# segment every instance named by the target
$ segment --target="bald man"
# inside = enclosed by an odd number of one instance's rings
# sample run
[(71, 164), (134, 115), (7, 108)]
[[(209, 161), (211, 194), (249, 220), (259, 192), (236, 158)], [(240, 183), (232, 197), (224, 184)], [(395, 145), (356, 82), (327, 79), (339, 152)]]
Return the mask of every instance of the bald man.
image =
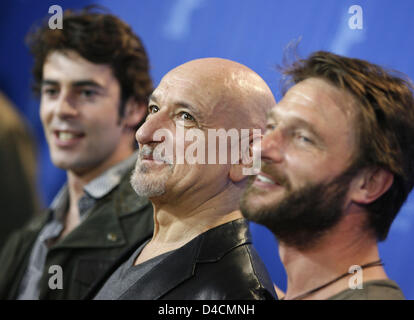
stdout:
[[(207, 58), (188, 62), (172, 70), (164, 76), (159, 85), (150, 97), (146, 121), (136, 134), (140, 151), (131, 183), (137, 194), (148, 197), (153, 204), (155, 229), (152, 238), (136, 244), (134, 248), (122, 256), (107, 275), (89, 295), (97, 299), (273, 299), (277, 298), (267, 271), (253, 246), (247, 222), (238, 210), (240, 197), (247, 180), (246, 172), (252, 164), (252, 157), (245, 161), (246, 157), (242, 149), (248, 152), (254, 140), (254, 129), (261, 133), (266, 123), (266, 114), (275, 104), (274, 97), (265, 82), (252, 70), (235, 62), (217, 58)], [(216, 143), (218, 131), (231, 137), (231, 142), (226, 138)]]

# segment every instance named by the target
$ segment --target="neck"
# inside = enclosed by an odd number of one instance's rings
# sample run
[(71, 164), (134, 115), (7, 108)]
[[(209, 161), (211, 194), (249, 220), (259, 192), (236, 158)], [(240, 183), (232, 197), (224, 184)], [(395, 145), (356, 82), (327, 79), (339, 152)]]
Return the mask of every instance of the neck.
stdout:
[[(282, 243), (279, 246), (279, 253), (287, 273), (288, 281), (287, 290), (285, 299), (291, 299), (296, 297), (322, 285), (334, 279), (347, 272), (351, 266), (356, 265), (360, 266), (380, 259), (376, 240), (371, 233), (361, 228), (355, 228), (355, 224), (351, 221), (356, 217), (352, 215), (347, 215), (338, 225), (327, 234), (312, 248), (304, 250), (300, 250)], [(349, 279), (354, 273), (350, 273), (348, 276), (304, 298), (305, 299), (326, 299), (335, 294), (341, 291), (349, 288)], [(388, 279), (382, 266), (378, 266), (367, 269), (363, 269), (363, 276), (362, 281), (378, 279)]]
[(152, 251), (154, 256), (180, 247), (201, 234), (215, 227), (243, 217), (238, 208), (238, 198), (234, 191), (231, 187), (213, 196), (202, 199), (196, 199), (197, 194), (189, 195), (185, 200), (181, 198), (179, 201), (169, 202), (158, 202), (154, 199), (152, 199), (154, 210), (154, 233), (150, 245)]
[(132, 143), (128, 145), (124, 141), (118, 148), (118, 150), (100, 164), (92, 169), (86, 170), (68, 170), (67, 175), (69, 199), (69, 205), (65, 221), (65, 226), (60, 238), (71, 232), (80, 222), (78, 203), (84, 194), (84, 187), (90, 182), (102, 174), (107, 170), (113, 166), (129, 157), (133, 152), (131, 147)]
[(127, 145), (125, 142), (121, 143), (116, 152), (115, 152), (109, 157), (94, 167), (83, 170), (68, 170), (67, 173), (68, 188), (70, 200), (70, 207), (77, 206), (79, 199), (83, 196), (84, 192), (83, 190), (86, 185), (98, 177), (113, 166), (117, 164), (126, 159), (133, 154), (134, 150), (130, 146), (132, 144)]

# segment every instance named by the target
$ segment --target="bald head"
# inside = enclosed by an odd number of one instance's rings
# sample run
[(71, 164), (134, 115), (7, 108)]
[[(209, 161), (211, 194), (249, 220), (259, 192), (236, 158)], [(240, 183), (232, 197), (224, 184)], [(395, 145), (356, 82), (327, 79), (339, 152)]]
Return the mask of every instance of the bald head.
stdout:
[(268, 112), (276, 103), (271, 90), (260, 76), (248, 67), (230, 60), (219, 58), (204, 58), (190, 61), (171, 70), (161, 81), (160, 86), (164, 84), (168, 86), (180, 84), (184, 87), (187, 86), (201, 103), (209, 108), (204, 109), (206, 119), (213, 116), (223, 128), (264, 128), (266, 121), (266, 116)]

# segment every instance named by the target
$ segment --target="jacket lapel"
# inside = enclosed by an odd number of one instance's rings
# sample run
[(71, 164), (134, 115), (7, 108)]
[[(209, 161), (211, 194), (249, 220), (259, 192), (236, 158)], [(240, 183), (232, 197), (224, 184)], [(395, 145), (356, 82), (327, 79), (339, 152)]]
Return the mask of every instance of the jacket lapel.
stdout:
[(204, 237), (200, 236), (177, 250), (173, 253), (169, 255), (151, 270), (131, 286), (119, 299), (126, 300), (136, 299), (141, 300), (155, 300), (159, 299), (168, 292), (186, 280), (194, 275), (195, 266), (198, 258), (199, 253)]

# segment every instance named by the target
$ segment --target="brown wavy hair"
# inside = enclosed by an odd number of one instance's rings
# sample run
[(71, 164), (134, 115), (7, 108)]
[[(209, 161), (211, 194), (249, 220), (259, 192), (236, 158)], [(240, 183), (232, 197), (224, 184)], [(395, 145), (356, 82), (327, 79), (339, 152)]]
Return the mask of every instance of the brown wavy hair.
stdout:
[(307, 59), (297, 59), (287, 67), (282, 68), (286, 88), (291, 85), (312, 77), (323, 79), (338, 88), (351, 93), (354, 98), (357, 112), (357, 138), (359, 142), (359, 148), (356, 153), (354, 163), (359, 168), (371, 166), (381, 167), (393, 173), (394, 179), (392, 186), (382, 196), (366, 206), (369, 216), (370, 227), (375, 233), (379, 241), (386, 239), (391, 224), (414, 185), (414, 108), (413, 85), (409, 78), (403, 74), (395, 71), (385, 69), (379, 66), (360, 59), (349, 58), (324, 51), (313, 52)]
[(121, 90), (121, 103), (119, 111), (120, 116), (124, 116), (125, 103), (131, 96), (138, 102), (146, 105), (148, 97), (153, 90), (153, 85), (149, 71), (149, 60), (145, 49), (140, 39), (127, 24), (112, 14), (99, 12), (106, 9), (94, 5), (85, 8), (78, 12), (66, 9), (63, 15), (63, 29), (50, 29), (46, 20), (39, 26), (34, 26), (27, 36), (26, 41), (34, 58), (33, 74), (34, 80), (32, 88), (36, 95), (40, 95), (41, 84), (43, 76), (43, 66), (49, 53), (56, 51), (73, 50), (92, 63), (109, 65), (120, 84)]

